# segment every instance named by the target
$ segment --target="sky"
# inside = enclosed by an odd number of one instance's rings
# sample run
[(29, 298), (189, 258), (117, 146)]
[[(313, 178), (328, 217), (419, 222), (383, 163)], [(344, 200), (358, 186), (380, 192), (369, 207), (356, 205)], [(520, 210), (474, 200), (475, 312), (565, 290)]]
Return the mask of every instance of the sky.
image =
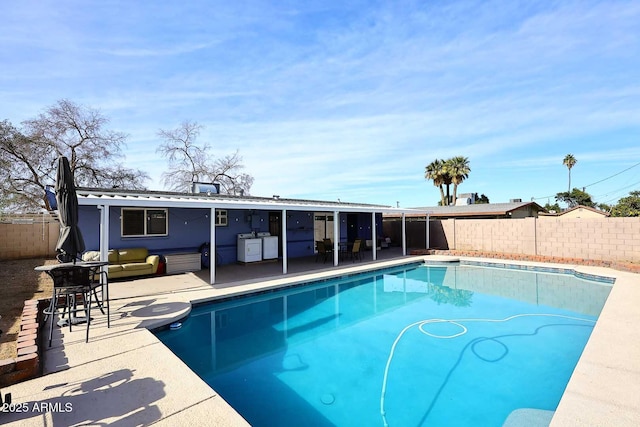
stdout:
[(571, 172), (571, 187), (585, 188), (597, 203), (612, 204), (640, 187), (640, 1), (609, 0), (463, 1), (272, 0), (159, 2), (155, 1), (43, 1), (0, 2), (0, 118), (18, 126), (64, 98), (99, 111), (109, 119), (108, 129), (127, 133), (124, 166), (145, 170), (151, 177), (146, 187), (162, 191), (161, 175), (168, 163), (154, 151), (161, 141), (157, 131), (177, 128), (184, 120), (195, 121), (204, 127), (197, 141), (210, 144), (216, 157), (239, 151), (246, 171), (255, 178), (251, 195), (371, 203), (402, 207), (435, 206), (440, 198), (438, 188), (424, 178), (425, 166), (435, 159), (468, 156), (471, 172), (457, 192), (485, 194), (493, 204), (518, 199), (552, 204), (556, 193), (568, 190), (568, 169), (561, 163), (568, 153), (578, 160)]

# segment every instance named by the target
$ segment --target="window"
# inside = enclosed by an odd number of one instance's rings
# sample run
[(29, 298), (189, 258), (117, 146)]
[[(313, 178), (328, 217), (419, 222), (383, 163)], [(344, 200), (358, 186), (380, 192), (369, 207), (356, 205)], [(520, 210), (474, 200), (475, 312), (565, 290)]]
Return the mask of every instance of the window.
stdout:
[(216, 226), (228, 226), (228, 215), (227, 210), (220, 210), (216, 209), (215, 227)]
[(121, 228), (123, 237), (152, 236), (166, 236), (168, 233), (168, 220), (167, 209), (125, 209), (123, 208), (121, 212)]

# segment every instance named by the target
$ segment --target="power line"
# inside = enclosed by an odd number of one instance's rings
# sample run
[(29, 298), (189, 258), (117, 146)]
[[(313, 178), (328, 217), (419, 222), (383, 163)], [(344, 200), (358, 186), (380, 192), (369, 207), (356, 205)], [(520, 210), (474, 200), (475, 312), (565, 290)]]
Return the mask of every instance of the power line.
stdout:
[(556, 197), (557, 193), (549, 196), (539, 197), (531, 197), (531, 201), (543, 199), (548, 199), (552, 197)]
[(640, 162), (639, 162), (626, 169), (623, 170), (615, 174), (603, 179), (591, 184), (585, 186), (582, 188), (586, 188), (595, 185), (612, 178), (621, 174), (631, 169), (640, 165)]
[[(610, 176), (590, 184), (582, 187), (584, 189), (600, 183), (610, 179), (619, 175), (629, 170), (638, 166), (640, 166), (640, 162), (637, 163), (625, 169)], [(541, 197), (532, 197), (531, 199), (532, 201), (542, 199), (554, 197), (557, 195), (553, 193), (553, 195)], [(637, 184), (639, 183), (635, 183), (630, 186), (621, 188), (621, 189), (615, 190), (612, 192), (615, 192), (628, 188)], [(578, 188), (580, 187), (575, 187)]]
[[(602, 197), (612, 194), (610, 193), (614, 193), (614, 194), (627, 189), (635, 186), (639, 184), (640, 184), (640, 181), (639, 181), (632, 184), (621, 188), (612, 192), (610, 192), (600, 197)], [(619, 200), (621, 197), (616, 196), (604, 202), (604, 203), (608, 203), (607, 204), (616, 200)]]

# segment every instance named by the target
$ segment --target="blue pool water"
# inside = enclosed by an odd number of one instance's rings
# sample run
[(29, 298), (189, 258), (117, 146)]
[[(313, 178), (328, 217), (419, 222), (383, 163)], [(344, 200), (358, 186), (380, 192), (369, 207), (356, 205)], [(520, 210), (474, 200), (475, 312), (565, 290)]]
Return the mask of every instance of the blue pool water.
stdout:
[(427, 266), (415, 264), (197, 307), (178, 330), (156, 332), (160, 339), (254, 426), (293, 425), (318, 426), (424, 426), (501, 426), (512, 412), (524, 408), (554, 411), (608, 295), (612, 285), (577, 278), (571, 275), (468, 266)]

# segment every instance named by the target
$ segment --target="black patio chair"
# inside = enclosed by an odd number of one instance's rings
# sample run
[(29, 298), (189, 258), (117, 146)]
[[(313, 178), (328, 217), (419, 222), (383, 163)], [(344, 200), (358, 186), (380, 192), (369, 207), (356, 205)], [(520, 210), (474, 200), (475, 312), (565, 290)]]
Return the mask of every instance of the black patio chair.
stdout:
[(316, 247), (317, 251), (316, 258), (316, 263), (321, 256), (323, 259), (323, 263), (327, 263), (325, 262), (331, 257), (333, 253), (333, 249), (332, 246), (327, 246), (325, 241), (316, 241)]

